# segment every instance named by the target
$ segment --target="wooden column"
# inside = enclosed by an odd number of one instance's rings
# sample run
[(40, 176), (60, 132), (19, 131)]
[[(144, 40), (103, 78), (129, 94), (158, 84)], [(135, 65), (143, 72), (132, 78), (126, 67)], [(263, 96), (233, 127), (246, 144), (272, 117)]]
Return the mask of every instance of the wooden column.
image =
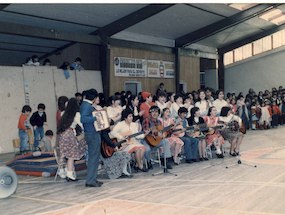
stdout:
[(104, 93), (105, 98), (108, 98), (110, 93), (110, 46), (107, 44), (102, 44), (101, 48), (100, 49), (100, 69), (102, 73), (101, 76), (102, 74), (103, 91), (103, 95)]
[(180, 48), (175, 48), (175, 79), (176, 93), (180, 92), (179, 91), (180, 83)]
[(224, 90), (224, 88), (225, 82), (224, 84), (225, 77), (225, 73), (224, 58), (224, 54), (219, 53), (218, 68), (218, 89), (220, 89)]

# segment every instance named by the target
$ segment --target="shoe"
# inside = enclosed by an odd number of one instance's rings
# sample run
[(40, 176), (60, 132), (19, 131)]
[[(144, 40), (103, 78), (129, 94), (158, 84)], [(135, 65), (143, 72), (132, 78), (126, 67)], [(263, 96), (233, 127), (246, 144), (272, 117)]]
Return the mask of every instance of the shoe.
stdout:
[(99, 181), (97, 181), (95, 182), (101, 185), (103, 185), (103, 182)]
[(123, 174), (119, 177), (122, 178), (132, 178), (134, 176), (130, 174), (128, 175), (124, 173), (121, 173)]
[(206, 157), (202, 157), (204, 161), (207, 161), (210, 160)]
[(234, 153), (237, 155), (235, 156), (239, 156), (239, 152), (234, 151)]
[(75, 179), (67, 177), (65, 178), (67, 182), (75, 182), (79, 180), (77, 179)]
[(98, 181), (94, 184), (85, 184), (85, 187), (101, 187), (103, 183), (104, 182), (98, 182)]
[(138, 168), (139, 171), (144, 172), (148, 172), (149, 169), (142, 167), (144, 168)]
[(193, 163), (193, 161), (189, 159), (186, 159), (185, 162), (188, 163)]
[(204, 161), (204, 160), (201, 156), (199, 159), (200, 161)]
[(169, 163), (166, 164), (167, 169), (173, 169), (171, 164)]
[(234, 157), (238, 155), (234, 152), (232, 153), (230, 152), (229, 154)]
[(217, 154), (217, 157), (220, 158), (224, 158), (223, 154)]
[(151, 169), (153, 169), (153, 167), (151, 161), (150, 161), (147, 163), (149, 171)]

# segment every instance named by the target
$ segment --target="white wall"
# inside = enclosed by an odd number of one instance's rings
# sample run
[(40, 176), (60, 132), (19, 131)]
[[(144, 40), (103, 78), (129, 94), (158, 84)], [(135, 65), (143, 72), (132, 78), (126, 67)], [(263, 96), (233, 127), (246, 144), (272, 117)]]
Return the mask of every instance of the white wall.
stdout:
[(1, 88), (0, 95), (1, 96), (0, 103), (1, 107), (0, 116), (0, 120), (2, 125), (0, 131), (0, 145), (3, 150), (2, 153), (13, 152), (12, 139), (18, 138), (18, 128), (17, 130), (18, 121), (23, 105), (25, 105), (25, 98), (28, 100), (33, 112), (37, 110), (37, 106), (40, 102), (46, 104), (47, 126), (45, 129), (51, 129), (56, 134), (56, 118), (55, 118), (57, 107), (57, 98), (64, 95), (68, 97), (74, 97), (74, 95), (77, 91), (81, 92), (94, 87), (99, 92), (103, 91), (101, 72), (99, 71), (92, 71), (88, 70), (82, 71), (70, 71), (71, 78), (65, 79), (64, 75), (62, 70), (55, 67), (46, 67), (42, 66), (36, 67), (31, 66), (13, 67), (0, 66), (0, 84)]
[(235, 92), (237, 95), (240, 91), (246, 94), (251, 87), (257, 94), (259, 90), (263, 91), (266, 89), (270, 90), (274, 87), (285, 86), (285, 51), (281, 49), (272, 51), (259, 55), (240, 63), (236, 63), (225, 68), (225, 92)]

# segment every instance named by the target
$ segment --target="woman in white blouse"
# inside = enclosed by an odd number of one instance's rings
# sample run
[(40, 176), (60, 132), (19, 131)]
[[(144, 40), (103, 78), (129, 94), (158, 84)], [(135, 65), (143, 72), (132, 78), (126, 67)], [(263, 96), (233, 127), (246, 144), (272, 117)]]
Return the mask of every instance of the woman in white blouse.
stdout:
[(200, 113), (201, 117), (207, 116), (209, 108), (212, 106), (206, 99), (206, 95), (204, 90), (200, 90), (199, 95), (199, 102), (198, 100), (195, 104), (195, 107), (198, 107), (200, 109)]
[(217, 115), (219, 116), (221, 112), (222, 107), (229, 106), (229, 105), (225, 99), (224, 98), (224, 91), (222, 90), (218, 90), (216, 94), (217, 94), (217, 99), (213, 102), (213, 106), (215, 106), (217, 110)]
[[(122, 121), (118, 122), (110, 133), (110, 136), (117, 138), (118, 141), (126, 140), (119, 149), (127, 152), (130, 154), (135, 153), (136, 163), (135, 169), (138, 170), (145, 172), (147, 171), (143, 166), (143, 162), (144, 156), (146, 149), (144, 145), (140, 143), (140, 139), (141, 141), (145, 136), (145, 135), (142, 131), (142, 134), (139, 133), (141, 129), (140, 125), (137, 123), (133, 122), (133, 114), (131, 110), (129, 109), (125, 109), (122, 113)], [(131, 138), (128, 136), (133, 135), (136, 134), (136, 136)]]
[(109, 119), (113, 120), (114, 124), (118, 123), (121, 119), (121, 114), (123, 110), (123, 109), (121, 105), (121, 101), (119, 97), (117, 96), (112, 96), (111, 98), (110, 96), (110, 101), (111, 105), (107, 107), (107, 112)]

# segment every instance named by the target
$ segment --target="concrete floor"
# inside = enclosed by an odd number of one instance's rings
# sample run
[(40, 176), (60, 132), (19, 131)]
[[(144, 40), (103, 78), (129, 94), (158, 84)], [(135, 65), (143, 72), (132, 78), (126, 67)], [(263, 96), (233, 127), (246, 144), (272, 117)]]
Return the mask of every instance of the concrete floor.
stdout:
[[(84, 188), (84, 180), (74, 183), (69, 183), (59, 180), (54, 183), (52, 178), (40, 178), (24, 176), (19, 176), (20, 180), (16, 194), (9, 198), (0, 200), (0, 214), (10, 215), (19, 214), (23, 215), (32, 214), (59, 215), (63, 214), (74, 215), (104, 214), (111, 215), (145, 214), (149, 215), (156, 214), (197, 214), (201, 215), (214, 214), (240, 214), (262, 215), (273, 214), (285, 214), (285, 126), (264, 131), (249, 131), (246, 135), (241, 150), (241, 165), (237, 164), (238, 159), (226, 155), (225, 159), (218, 159), (192, 164), (181, 164), (172, 170), (178, 176), (168, 175), (153, 176), (151, 174), (162, 171), (157, 167), (149, 173), (136, 173), (132, 179), (107, 180), (104, 175), (100, 176), (105, 184), (100, 188)], [(85, 178), (85, 172), (80, 172), (80, 177)], [(258, 165), (257, 167), (249, 166), (244, 164)]]

